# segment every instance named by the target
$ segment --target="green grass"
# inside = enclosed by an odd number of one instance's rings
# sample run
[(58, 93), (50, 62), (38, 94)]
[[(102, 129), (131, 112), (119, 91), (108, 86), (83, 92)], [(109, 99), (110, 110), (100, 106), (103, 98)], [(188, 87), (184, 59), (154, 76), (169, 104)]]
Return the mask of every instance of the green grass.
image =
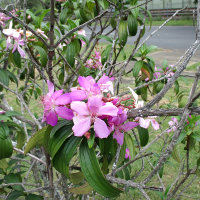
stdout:
[[(191, 19), (179, 19), (175, 20), (171, 20), (164, 26), (193, 26), (194, 24), (193, 25), (193, 20)], [(154, 20), (153, 18), (152, 25), (153, 26), (158, 26), (162, 25), (165, 21), (166, 20)], [(150, 22), (148, 21), (146, 21), (146, 25), (150, 25)]]
[(199, 68), (200, 66), (200, 62), (198, 62), (189, 66), (187, 66), (186, 70), (189, 71), (196, 71), (198, 66)]

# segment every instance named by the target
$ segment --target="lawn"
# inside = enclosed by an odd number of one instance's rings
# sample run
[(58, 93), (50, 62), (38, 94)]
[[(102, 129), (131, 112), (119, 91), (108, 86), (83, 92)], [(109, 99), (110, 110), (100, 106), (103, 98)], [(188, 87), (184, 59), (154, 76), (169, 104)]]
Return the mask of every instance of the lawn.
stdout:
[[(194, 23), (192, 19), (173, 19), (169, 21), (166, 25), (167, 26), (194, 26)], [(165, 21), (166, 20), (153, 20), (152, 22), (152, 26), (158, 26), (162, 25)], [(146, 25), (150, 25), (150, 23), (147, 19), (146, 24)]]

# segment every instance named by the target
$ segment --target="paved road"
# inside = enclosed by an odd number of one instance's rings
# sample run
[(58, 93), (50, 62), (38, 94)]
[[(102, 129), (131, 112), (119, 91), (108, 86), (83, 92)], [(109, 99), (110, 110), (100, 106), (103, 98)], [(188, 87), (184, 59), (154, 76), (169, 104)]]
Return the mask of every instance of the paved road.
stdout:
[[(154, 45), (158, 46), (159, 48), (170, 49), (177, 49), (186, 50), (195, 40), (195, 31), (194, 27), (190, 26), (165, 26), (149, 39), (147, 43), (149, 45), (153, 44)], [(157, 26), (153, 26), (150, 31), (148, 26), (146, 29), (146, 32), (144, 37), (145, 39), (147, 35), (152, 32), (158, 28)], [(128, 39), (128, 44), (133, 44), (135, 40), (136, 37), (132, 37)], [(88, 36), (92, 33), (91, 32), (89, 29), (85, 29)], [(112, 29), (109, 27), (106, 32), (107, 32)], [(112, 36), (115, 34), (113, 33), (110, 35)], [(104, 42), (106, 41), (101, 40)]]

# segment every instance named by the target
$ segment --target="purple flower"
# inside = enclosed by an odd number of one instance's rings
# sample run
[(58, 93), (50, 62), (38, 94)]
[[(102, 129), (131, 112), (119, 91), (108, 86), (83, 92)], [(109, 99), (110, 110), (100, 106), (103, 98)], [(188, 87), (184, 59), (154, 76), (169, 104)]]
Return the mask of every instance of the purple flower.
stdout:
[(130, 130), (139, 125), (139, 123), (133, 122), (128, 122), (124, 124), (123, 124), (127, 119), (127, 111), (123, 111), (119, 108), (118, 112), (118, 116), (114, 117), (110, 117), (109, 120), (109, 125), (111, 125), (113, 131), (114, 130), (115, 130), (113, 135), (113, 139), (114, 138), (117, 140), (118, 144), (123, 145), (124, 137), (124, 133)]
[(94, 124), (94, 130), (97, 137), (102, 138), (106, 138), (110, 135), (110, 131), (106, 124), (101, 118), (103, 116), (117, 116), (118, 108), (111, 103), (106, 103), (104, 104), (101, 99), (97, 96), (93, 96), (88, 99), (88, 103), (77, 101), (72, 102), (71, 105), (71, 109), (75, 111), (77, 113), (73, 119), (74, 123), (73, 129), (74, 135), (79, 137), (84, 135), (91, 127), (92, 124)]
[(44, 110), (43, 121), (46, 121), (48, 125), (55, 126), (57, 123), (58, 119), (57, 115), (58, 116), (67, 120), (71, 120), (73, 117), (74, 116), (72, 110), (66, 107), (67, 104), (71, 103), (70, 93), (61, 94), (63, 93), (63, 90), (59, 90), (54, 92), (54, 84), (49, 81), (47, 81), (49, 91), (42, 99), (43, 104), (44, 106)]
[(127, 147), (126, 150), (125, 156), (126, 160), (128, 157), (130, 161), (131, 160), (130, 151)]

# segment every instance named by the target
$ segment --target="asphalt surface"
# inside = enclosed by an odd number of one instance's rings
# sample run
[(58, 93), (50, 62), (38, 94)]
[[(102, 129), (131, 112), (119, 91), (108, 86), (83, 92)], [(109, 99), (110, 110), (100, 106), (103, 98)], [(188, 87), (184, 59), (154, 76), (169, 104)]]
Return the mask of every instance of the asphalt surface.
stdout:
[[(195, 41), (195, 28), (191, 26), (165, 26), (161, 29), (155, 34), (146, 42), (148, 46), (149, 45), (155, 45), (163, 49), (176, 49), (185, 50), (189, 48), (191, 44)], [(143, 38), (143, 40), (151, 33), (159, 27), (157, 26), (153, 26), (149, 31), (149, 27), (146, 27), (146, 32)], [(128, 42), (129, 45), (134, 44), (136, 38), (135, 36), (133, 37), (129, 37)], [(88, 38), (91, 33), (90, 29), (85, 28)], [(106, 33), (110, 31), (112, 27), (108, 27), (105, 32)], [(114, 35), (114, 31), (110, 36), (113, 37)], [(97, 30), (101, 30), (99, 26)], [(101, 40), (102, 42), (106, 42), (107, 41)]]

